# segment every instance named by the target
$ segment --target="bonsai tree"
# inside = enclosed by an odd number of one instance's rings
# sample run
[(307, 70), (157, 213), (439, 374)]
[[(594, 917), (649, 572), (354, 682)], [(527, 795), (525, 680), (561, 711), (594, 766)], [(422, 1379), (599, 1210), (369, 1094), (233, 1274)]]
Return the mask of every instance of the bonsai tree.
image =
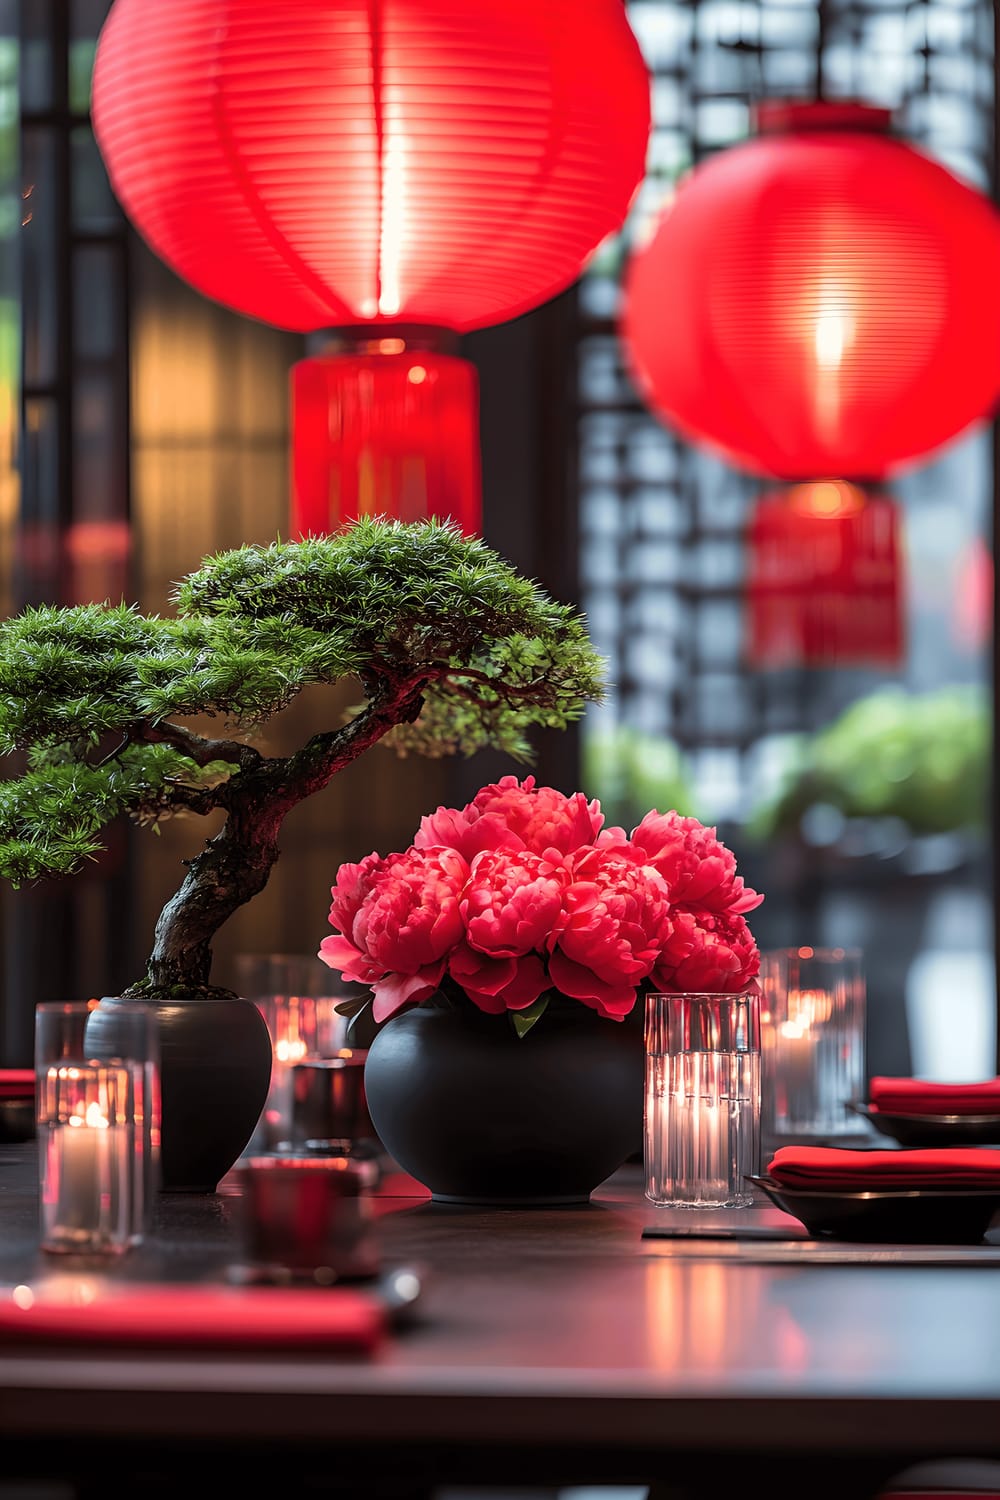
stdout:
[[(101, 849), (101, 830), (121, 813), (152, 829), (175, 815), (226, 813), (222, 828), (185, 862), (186, 874), (158, 917), (146, 974), (123, 993), (158, 1000), (186, 994), (228, 994), (209, 985), (213, 938), (227, 918), (264, 888), (278, 857), (284, 816), (379, 740), (401, 752), (440, 756), (496, 746), (520, 761), (532, 759), (526, 732), (533, 726), (564, 728), (602, 694), (602, 667), (578, 615), (520, 576), (481, 541), (466, 538), (450, 522), (400, 523), (366, 518), (334, 535), (238, 548), (206, 559), (172, 593), (173, 616), (145, 615), (128, 603), (30, 608), (0, 624), (0, 755), (19, 753), (16, 772), (0, 783), (0, 872), (15, 885), (72, 873)], [(308, 685), (334, 685), (353, 678), (362, 700), (287, 756), (266, 756), (254, 744), (255, 732)], [(199, 732), (188, 721), (207, 717), (222, 722), (218, 737)]]

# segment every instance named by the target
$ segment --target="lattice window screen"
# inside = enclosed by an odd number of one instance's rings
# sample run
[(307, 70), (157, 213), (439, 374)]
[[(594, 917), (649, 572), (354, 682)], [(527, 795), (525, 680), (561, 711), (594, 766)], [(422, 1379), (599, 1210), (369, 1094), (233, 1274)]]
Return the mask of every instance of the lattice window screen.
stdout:
[[(994, 27), (992, 6), (982, 0), (857, 3), (775, 0), (630, 0), (630, 18), (654, 75), (654, 127), (647, 178), (622, 237), (605, 246), (580, 287), (578, 431), (582, 600), (595, 642), (608, 659), (612, 694), (584, 723), (584, 748), (618, 725), (665, 739), (679, 747), (692, 778), (698, 813), (724, 822), (752, 799), (755, 778), (766, 777), (769, 736), (818, 726), (884, 677), (852, 671), (764, 674), (747, 672), (741, 664), (743, 531), (755, 482), (679, 441), (642, 407), (623, 367), (616, 327), (622, 258), (679, 176), (691, 165), (747, 136), (752, 103), (763, 97), (853, 98), (891, 108), (907, 137), (985, 190), (994, 177)], [(986, 530), (994, 486), (989, 433), (978, 432), (894, 486), (904, 509), (913, 596), (941, 562), (939, 522), (945, 505), (954, 542)], [(917, 689), (986, 672), (985, 664), (953, 657), (939, 629), (912, 610), (906, 684)]]

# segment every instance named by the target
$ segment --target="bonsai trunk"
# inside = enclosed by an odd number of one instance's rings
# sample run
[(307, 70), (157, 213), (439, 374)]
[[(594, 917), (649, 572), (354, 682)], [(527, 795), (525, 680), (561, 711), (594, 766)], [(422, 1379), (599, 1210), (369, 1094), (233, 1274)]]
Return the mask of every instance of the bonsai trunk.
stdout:
[(188, 871), (180, 887), (164, 907), (158, 919), (145, 979), (127, 989), (126, 995), (165, 998), (182, 990), (186, 994), (209, 990), (213, 937), (233, 913), (264, 889), (280, 851), (277, 838), (286, 808), (252, 803), (252, 799), (243, 797), (231, 807), (222, 829), (188, 865)]
[(172, 995), (213, 992), (209, 980), (214, 936), (229, 917), (263, 890), (280, 853), (278, 837), (285, 816), (298, 802), (327, 786), (333, 775), (399, 723), (417, 716), (424, 680), (402, 677), (377, 689), (369, 706), (343, 729), (317, 735), (295, 756), (243, 765), (237, 786), (227, 787), (223, 805), (228, 810), (224, 826), (188, 864), (188, 871), (177, 893), (167, 902), (157, 921), (146, 977), (125, 991), (129, 997), (169, 999)]

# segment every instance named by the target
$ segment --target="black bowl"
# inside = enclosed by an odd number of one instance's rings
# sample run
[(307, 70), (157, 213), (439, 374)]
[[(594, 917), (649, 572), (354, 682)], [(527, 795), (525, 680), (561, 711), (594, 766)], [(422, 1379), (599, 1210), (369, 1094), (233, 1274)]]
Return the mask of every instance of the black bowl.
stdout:
[(813, 1236), (868, 1242), (924, 1244), (975, 1244), (982, 1241), (1000, 1207), (1000, 1188), (976, 1189), (923, 1189), (844, 1191), (826, 1191), (786, 1187), (768, 1176), (753, 1176), (748, 1179), (771, 1199), (775, 1205), (800, 1221)]
[(1000, 1144), (1000, 1114), (975, 1115), (887, 1113), (873, 1108), (869, 1104), (852, 1102), (847, 1107), (870, 1123), (877, 1131), (895, 1140), (902, 1146), (914, 1148), (928, 1148)]

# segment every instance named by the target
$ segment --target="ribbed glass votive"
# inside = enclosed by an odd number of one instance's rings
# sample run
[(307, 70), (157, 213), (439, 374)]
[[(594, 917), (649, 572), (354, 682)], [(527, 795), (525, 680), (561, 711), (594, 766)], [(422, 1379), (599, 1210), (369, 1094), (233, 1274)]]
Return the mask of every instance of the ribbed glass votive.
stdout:
[(746, 1179), (760, 1172), (761, 1045), (758, 993), (653, 993), (646, 998), (644, 1147), (645, 1197), (655, 1204), (699, 1208), (745, 1206), (753, 1201), (753, 1187)]

